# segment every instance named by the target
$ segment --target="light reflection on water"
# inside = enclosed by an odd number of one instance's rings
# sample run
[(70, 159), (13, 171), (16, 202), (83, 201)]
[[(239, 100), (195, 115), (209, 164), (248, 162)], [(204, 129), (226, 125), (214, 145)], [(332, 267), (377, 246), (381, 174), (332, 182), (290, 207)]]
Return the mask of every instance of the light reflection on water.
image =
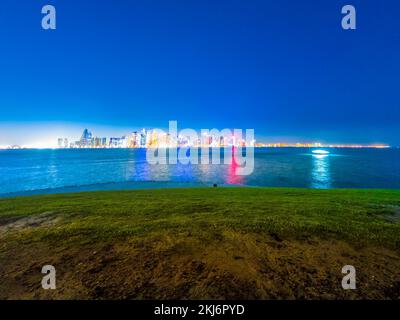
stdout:
[(227, 176), (226, 183), (229, 184), (239, 184), (239, 185), (243, 184), (244, 178), (242, 175), (238, 175), (237, 172), (239, 165), (235, 156), (236, 154), (235, 150), (232, 150), (232, 160), (230, 165), (228, 165)]
[(326, 154), (313, 154), (312, 157), (312, 181), (311, 186), (312, 188), (327, 189), (331, 187), (330, 164), (330, 156)]

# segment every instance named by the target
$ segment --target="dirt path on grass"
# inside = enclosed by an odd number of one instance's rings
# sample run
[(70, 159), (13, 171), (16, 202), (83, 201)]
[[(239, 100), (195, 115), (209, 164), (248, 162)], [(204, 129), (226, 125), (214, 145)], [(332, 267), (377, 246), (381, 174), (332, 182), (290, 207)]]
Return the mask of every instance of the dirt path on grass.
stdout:
[(34, 228), (43, 226), (47, 227), (51, 226), (55, 224), (57, 220), (57, 216), (53, 212), (49, 211), (50, 212), (44, 212), (40, 214), (23, 217), (0, 217), (0, 236), (4, 236), (7, 232), (24, 229)]
[[(101, 244), (85, 244), (63, 247), (43, 243), (3, 244), (0, 248), (0, 299), (6, 299), (279, 299), (400, 299), (400, 252), (373, 246), (357, 247), (342, 241), (311, 238), (300, 240), (281, 239), (275, 234), (264, 235), (225, 231), (208, 242), (192, 234), (166, 234), (144, 239), (133, 238)], [(41, 267), (46, 264), (55, 265), (57, 272), (57, 289), (44, 291), (41, 287)], [(343, 290), (341, 286), (342, 275), (341, 270), (344, 265), (353, 265), (357, 272), (357, 290)]]

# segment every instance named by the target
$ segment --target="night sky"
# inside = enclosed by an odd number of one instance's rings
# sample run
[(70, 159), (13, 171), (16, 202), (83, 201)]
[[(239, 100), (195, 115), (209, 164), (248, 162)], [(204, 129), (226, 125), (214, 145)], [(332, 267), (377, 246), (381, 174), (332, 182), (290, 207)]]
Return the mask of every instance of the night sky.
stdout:
[[(400, 1), (274, 0), (72, 0), (2, 0), (0, 4), (0, 145), (31, 143), (42, 137), (54, 140), (59, 134), (76, 135), (86, 127), (100, 135), (112, 134), (141, 127), (167, 128), (169, 120), (177, 120), (179, 128), (254, 128), (257, 141), (316, 141), (334, 143), (385, 143), (400, 146)], [(41, 29), (41, 7), (50, 3), (57, 8), (57, 31)], [(342, 30), (341, 25), (341, 7), (352, 3), (357, 9), (357, 30)]]

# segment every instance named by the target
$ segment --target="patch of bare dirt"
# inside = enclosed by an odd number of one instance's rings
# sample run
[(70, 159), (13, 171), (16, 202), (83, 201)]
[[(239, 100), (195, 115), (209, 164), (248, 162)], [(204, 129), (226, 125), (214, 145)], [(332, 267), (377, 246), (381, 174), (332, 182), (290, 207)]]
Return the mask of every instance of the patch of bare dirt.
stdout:
[[(166, 235), (143, 239), (128, 238), (123, 242), (89, 245), (71, 248), (58, 248), (39, 243), (9, 248), (0, 255), (0, 298), (17, 299), (284, 299), (400, 299), (400, 252), (380, 247), (356, 247), (341, 241), (312, 238), (303, 240), (286, 240), (273, 235), (248, 234), (230, 231), (223, 233), (209, 244), (192, 235)], [(57, 272), (57, 290), (46, 290), (41, 289), (41, 267), (46, 264), (55, 265)], [(341, 271), (344, 265), (353, 265), (357, 272), (357, 290), (343, 290), (341, 284), (343, 275)]]
[(0, 237), (10, 231), (23, 229), (30, 228), (34, 228), (42, 226), (49, 226), (53, 225), (56, 221), (56, 217), (54, 212), (44, 212), (44, 213), (33, 215), (26, 217), (4, 217), (0, 218)]

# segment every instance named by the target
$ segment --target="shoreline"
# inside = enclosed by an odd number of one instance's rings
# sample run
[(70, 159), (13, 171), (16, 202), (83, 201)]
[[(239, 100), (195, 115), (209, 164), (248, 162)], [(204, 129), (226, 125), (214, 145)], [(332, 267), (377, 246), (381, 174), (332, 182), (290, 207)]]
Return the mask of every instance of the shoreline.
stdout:
[[(214, 188), (213, 183), (164, 181), (160, 182), (156, 181), (127, 181), (123, 182), (111, 182), (92, 184), (77, 186), (67, 186), (58, 188), (40, 189), (6, 193), (0, 193), (0, 200), (5, 199), (11, 199), (15, 198), (36, 196), (37, 197), (49, 195), (59, 195), (74, 194), (96, 192), (117, 192), (150, 190), (187, 189), (195, 189), (199, 188), (203, 189)], [(270, 189), (286, 189), (310, 191), (358, 191), (400, 191), (400, 188), (361, 188), (357, 187), (353, 188), (322, 188), (300, 187), (284, 187), (268, 186), (250, 185), (228, 184), (217, 184), (216, 188), (247, 188)], [(126, 185), (126, 188), (121, 188), (121, 185)], [(103, 186), (103, 188), (98, 188), (99, 186)]]

